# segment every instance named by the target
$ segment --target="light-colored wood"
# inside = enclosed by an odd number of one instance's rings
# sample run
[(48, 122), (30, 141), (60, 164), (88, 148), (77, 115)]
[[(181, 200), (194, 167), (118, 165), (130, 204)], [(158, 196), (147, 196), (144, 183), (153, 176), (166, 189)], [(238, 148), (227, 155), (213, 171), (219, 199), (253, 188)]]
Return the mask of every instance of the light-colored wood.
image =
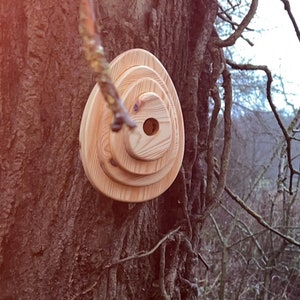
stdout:
[[(159, 171), (163, 167), (167, 165), (173, 159), (175, 154), (178, 150), (178, 142), (175, 133), (175, 138), (171, 140), (171, 145), (169, 151), (162, 157), (154, 161), (136, 161), (126, 150), (123, 146), (124, 144), (119, 134), (111, 134), (111, 143), (115, 145), (111, 150), (115, 159), (121, 167), (133, 173), (146, 175)], [(157, 82), (149, 78), (140, 79), (140, 80), (133, 84), (134, 88), (130, 89), (130, 87), (127, 92), (122, 94), (122, 99), (124, 99), (126, 105), (129, 109), (130, 114), (134, 119), (134, 106), (138, 100), (139, 95), (143, 94), (146, 91), (143, 87), (147, 86), (149, 90), (150, 90), (158, 95), (165, 101), (168, 99), (164, 91), (157, 83)], [(165, 102), (169, 113), (174, 116), (175, 112), (170, 105), (168, 110), (167, 102)], [(172, 124), (172, 128), (176, 129), (175, 118), (170, 116)], [(175, 151), (171, 147), (175, 147)]]
[(136, 159), (145, 160), (156, 160), (162, 157), (169, 148), (172, 140), (172, 128), (170, 116), (166, 107), (161, 98), (156, 94), (151, 92), (145, 93), (139, 96), (136, 102), (134, 112), (131, 113), (132, 118), (138, 126), (132, 130), (128, 130), (124, 136), (125, 148), (129, 155)]
[(82, 118), (79, 138), (80, 142), (80, 153), (83, 165), (87, 176), (94, 187), (109, 197), (119, 201), (132, 202), (142, 202), (156, 197), (165, 191), (172, 183), (176, 177), (181, 165), (184, 151), (184, 131), (182, 114), (178, 97), (173, 84), (168, 74), (160, 62), (150, 53), (141, 49), (134, 49), (123, 53), (111, 62), (111, 76), (132, 119), (136, 121), (137, 127), (132, 130), (125, 127), (118, 133), (110, 132), (110, 124), (113, 118), (112, 113), (108, 108), (97, 85), (93, 89), (87, 102)]

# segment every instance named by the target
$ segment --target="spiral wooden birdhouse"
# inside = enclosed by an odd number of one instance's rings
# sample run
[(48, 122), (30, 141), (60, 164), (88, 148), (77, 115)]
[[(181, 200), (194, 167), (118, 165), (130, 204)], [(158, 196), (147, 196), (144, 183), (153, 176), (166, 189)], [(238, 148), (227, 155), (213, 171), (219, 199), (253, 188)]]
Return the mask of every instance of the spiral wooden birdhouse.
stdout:
[(101, 192), (107, 196), (116, 200), (128, 202), (139, 202), (152, 199), (163, 193), (172, 183), (176, 177), (182, 163), (184, 148), (184, 131), (182, 114), (177, 94), (169, 75), (157, 58), (147, 51), (140, 49), (134, 49), (121, 54), (111, 62), (111, 76), (120, 95), (131, 117), (136, 123), (138, 127), (131, 129), (125, 126), (118, 132), (112, 132), (109, 127), (114, 116), (104, 100), (98, 85), (96, 85), (90, 95), (85, 108), (80, 129), (80, 154), (86, 174), (92, 184)]

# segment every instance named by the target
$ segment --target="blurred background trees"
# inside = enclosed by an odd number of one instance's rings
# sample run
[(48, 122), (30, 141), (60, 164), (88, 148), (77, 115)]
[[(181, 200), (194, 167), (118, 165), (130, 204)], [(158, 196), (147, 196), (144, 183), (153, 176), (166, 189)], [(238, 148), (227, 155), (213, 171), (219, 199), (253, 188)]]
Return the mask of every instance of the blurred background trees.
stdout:
[[(266, 87), (267, 77), (260, 71), (231, 70), (233, 85), (232, 138), (230, 165), (227, 176), (227, 186), (242, 198), (244, 202), (256, 212), (270, 225), (284, 234), (290, 236), (299, 241), (300, 237), (300, 199), (298, 170), (293, 179), (287, 162), (286, 141), (267, 100)], [(201, 299), (298, 299), (300, 295), (300, 248), (275, 235), (262, 226), (250, 215), (243, 210), (227, 193), (223, 195), (220, 206), (211, 213), (204, 226), (201, 253), (211, 267), (208, 272), (203, 272), (201, 284)], [(295, 168), (299, 170), (300, 163), (299, 122), (299, 105), (293, 100), (294, 96), (284, 87), (288, 84), (279, 69), (273, 75), (272, 94), (280, 108), (276, 111), (291, 138), (290, 156)], [(235, 27), (233, 20), (237, 20), (243, 14), (247, 5), (247, 1), (220, 1), (222, 9), (216, 23), (220, 34), (226, 34)], [(241, 64), (250, 64), (251, 60), (233, 47), (225, 52), (227, 58)], [(216, 140), (216, 149), (221, 149), (223, 141), (222, 114), (219, 118), (218, 134)], [(245, 48), (252, 45), (251, 39), (247, 39), (247, 30), (244, 39)], [(250, 23), (249, 33), (254, 34)], [(299, 84), (295, 78), (294, 86)], [(264, 35), (263, 31), (255, 33)], [(229, 22), (227, 14), (231, 17)], [(288, 189), (292, 185), (292, 191)]]

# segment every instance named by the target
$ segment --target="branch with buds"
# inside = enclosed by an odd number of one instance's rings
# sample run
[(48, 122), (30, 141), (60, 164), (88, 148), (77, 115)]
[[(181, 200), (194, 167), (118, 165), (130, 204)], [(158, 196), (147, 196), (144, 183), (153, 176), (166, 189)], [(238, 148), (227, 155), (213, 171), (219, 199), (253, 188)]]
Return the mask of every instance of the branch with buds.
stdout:
[(80, 21), (79, 30), (83, 40), (83, 47), (87, 60), (95, 73), (97, 82), (100, 88), (105, 100), (112, 111), (114, 115), (114, 119), (111, 125), (111, 131), (119, 131), (125, 123), (130, 128), (136, 127), (136, 123), (131, 119), (122, 101), (119, 96), (118, 92), (111, 79), (109, 65), (106, 59), (100, 36), (97, 34), (95, 26), (95, 15), (92, 0), (82, 0), (80, 6)]

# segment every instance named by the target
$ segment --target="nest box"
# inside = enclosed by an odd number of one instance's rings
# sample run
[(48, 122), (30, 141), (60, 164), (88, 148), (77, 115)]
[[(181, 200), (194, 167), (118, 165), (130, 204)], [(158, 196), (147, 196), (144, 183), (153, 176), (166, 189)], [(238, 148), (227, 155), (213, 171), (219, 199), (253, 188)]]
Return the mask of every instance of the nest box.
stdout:
[(184, 148), (184, 127), (180, 103), (174, 86), (170, 77), (164, 67), (154, 55), (142, 49), (134, 49), (123, 53), (114, 59), (110, 65), (112, 79), (128, 112), (137, 125), (133, 130), (125, 126), (118, 132), (111, 132), (110, 127), (113, 118), (113, 114), (105, 101), (97, 84), (92, 91), (85, 106), (80, 129), (80, 153), (85, 172), (92, 185), (105, 195), (113, 199), (126, 202), (140, 202), (152, 199), (160, 195), (172, 184), (178, 173), (182, 163)]

